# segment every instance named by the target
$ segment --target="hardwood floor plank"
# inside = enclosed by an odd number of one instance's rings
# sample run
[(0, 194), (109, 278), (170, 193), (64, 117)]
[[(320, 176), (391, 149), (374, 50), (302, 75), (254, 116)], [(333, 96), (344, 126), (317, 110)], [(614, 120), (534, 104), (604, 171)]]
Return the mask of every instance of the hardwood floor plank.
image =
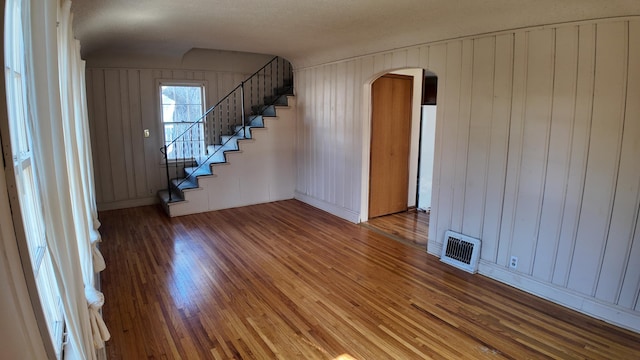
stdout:
[(339, 359), (512, 359), (640, 359), (640, 335), (612, 326), (527, 294), (479, 275), (472, 275), (446, 265), (413, 244), (395, 241), (372, 229), (352, 224), (295, 200), (291, 200), (169, 219), (155, 206), (101, 212), (103, 242), (101, 247), (108, 266), (102, 274), (102, 289), (105, 295), (104, 317), (113, 337), (107, 344), (108, 359)]
[(407, 211), (383, 216), (370, 219), (361, 225), (371, 229), (379, 231), (399, 240), (404, 241), (419, 246), (426, 246), (428, 238), (429, 214), (415, 209), (411, 209)]

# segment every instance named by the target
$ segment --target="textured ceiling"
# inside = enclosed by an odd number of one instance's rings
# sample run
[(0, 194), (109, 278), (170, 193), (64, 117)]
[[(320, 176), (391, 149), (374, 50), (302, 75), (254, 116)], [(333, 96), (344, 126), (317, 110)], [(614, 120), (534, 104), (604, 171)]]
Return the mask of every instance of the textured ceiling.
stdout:
[(640, 0), (261, 0), (73, 0), (75, 35), (80, 39), (85, 57), (102, 53), (133, 53), (162, 56), (180, 57), (192, 48), (200, 48), (261, 53), (284, 56), (298, 65), (330, 61), (389, 49), (469, 35), (521, 27), (616, 16), (640, 15)]

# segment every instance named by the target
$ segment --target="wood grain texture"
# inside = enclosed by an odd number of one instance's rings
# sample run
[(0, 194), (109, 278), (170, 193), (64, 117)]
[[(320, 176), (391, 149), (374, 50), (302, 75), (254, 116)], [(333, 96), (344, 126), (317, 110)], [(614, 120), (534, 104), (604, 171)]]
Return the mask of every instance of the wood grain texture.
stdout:
[(640, 336), (568, 310), (478, 275), (471, 275), (445, 265), (424, 251), (390, 239), (294, 200), (285, 201), (168, 219), (159, 207), (144, 207), (101, 212), (103, 242), (101, 247), (108, 266), (101, 276), (106, 302), (103, 314), (113, 336), (106, 348), (110, 359), (430, 359), (531, 359), (552, 358), (633, 359), (640, 355)]
[(382, 233), (387, 236), (397, 240), (422, 247), (426, 246), (428, 240), (429, 214), (412, 208), (408, 211), (378, 217), (359, 224)]
[(413, 78), (408, 76), (389, 74), (376, 80), (372, 85), (372, 109), (371, 132), (369, 204), (369, 218), (377, 217), (407, 210), (411, 123)]

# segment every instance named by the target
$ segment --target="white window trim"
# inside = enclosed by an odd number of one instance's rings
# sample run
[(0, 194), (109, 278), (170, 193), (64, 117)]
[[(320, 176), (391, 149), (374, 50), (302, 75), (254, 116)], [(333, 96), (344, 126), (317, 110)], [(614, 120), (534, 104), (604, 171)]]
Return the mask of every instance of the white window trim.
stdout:
[[(155, 124), (156, 128), (156, 134), (155, 138), (158, 145), (158, 149), (164, 148), (165, 142), (165, 128), (162, 116), (163, 109), (162, 108), (162, 86), (198, 86), (202, 87), (203, 113), (210, 107), (208, 99), (208, 80), (197, 80), (175, 79), (161, 78), (163, 79), (156, 79), (156, 86), (157, 96), (155, 97), (156, 107), (156, 120)], [(160, 157), (159, 164), (164, 167), (167, 164), (172, 165), (194, 160), (195, 159), (186, 159), (182, 158), (174, 159), (169, 159), (166, 162), (164, 155)]]
[[(3, 142), (6, 147), (4, 151), (7, 168), (6, 177), (11, 207), (21, 211), (14, 211), (12, 217), (15, 234), (27, 287), (31, 295), (30, 300), (43, 342), (48, 357), (61, 358), (63, 351), (64, 316), (58, 286), (52, 278), (51, 257), (47, 245), (40, 199), (41, 193), (37, 183), (37, 170), (33, 161), (32, 140), (27, 126), (28, 118), (25, 78), (26, 74), (26, 62), (23, 49), (22, 17), (18, 20), (15, 16), (21, 16), (25, 10), (22, 4), (15, 2), (7, 3), (3, 33), (5, 47), (3, 87), (5, 86), (7, 105), (7, 122), (2, 124), (2, 131), (6, 136)], [(43, 271), (47, 271), (48, 279), (43, 279)], [(15, 6), (21, 6), (17, 15)], [(39, 286), (38, 281), (46, 282)], [(29, 174), (29, 179), (24, 178)]]

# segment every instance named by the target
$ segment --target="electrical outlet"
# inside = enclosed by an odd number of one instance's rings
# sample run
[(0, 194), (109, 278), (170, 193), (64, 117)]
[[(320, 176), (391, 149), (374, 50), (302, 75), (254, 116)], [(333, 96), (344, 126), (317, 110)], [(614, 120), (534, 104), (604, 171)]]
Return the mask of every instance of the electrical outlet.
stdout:
[(511, 256), (509, 264), (509, 268), (513, 269), (517, 269), (518, 259), (518, 257), (516, 256)]

